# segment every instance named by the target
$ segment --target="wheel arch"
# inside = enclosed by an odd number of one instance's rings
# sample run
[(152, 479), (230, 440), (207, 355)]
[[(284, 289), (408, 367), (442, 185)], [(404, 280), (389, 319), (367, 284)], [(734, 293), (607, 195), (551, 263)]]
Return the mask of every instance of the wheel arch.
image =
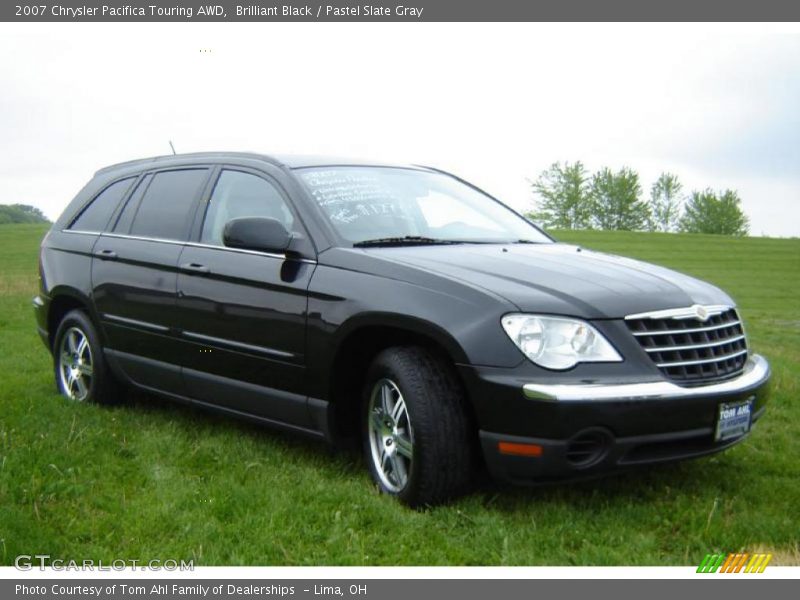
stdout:
[(84, 310), (89, 318), (96, 323), (91, 306), (91, 302), (88, 296), (74, 288), (66, 286), (60, 286), (50, 291), (50, 299), (47, 314), (47, 325), (49, 346), (52, 352), (55, 341), (56, 332), (60, 323), (69, 312), (76, 309)]
[(371, 313), (352, 318), (340, 327), (330, 366), (329, 399), (331, 403), (332, 431), (338, 440), (352, 438), (358, 433), (361, 394), (367, 369), (376, 355), (385, 349), (396, 346), (418, 346), (424, 348), (453, 367), (453, 374), (461, 387), (471, 419), (475, 416), (470, 397), (455, 365), (468, 362), (467, 355), (455, 339), (446, 331), (434, 323), (410, 316), (381, 313)]

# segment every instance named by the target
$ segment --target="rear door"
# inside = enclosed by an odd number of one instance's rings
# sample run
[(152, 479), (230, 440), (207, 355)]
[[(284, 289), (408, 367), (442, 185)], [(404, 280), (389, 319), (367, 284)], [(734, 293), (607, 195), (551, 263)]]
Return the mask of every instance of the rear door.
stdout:
[[(49, 232), (42, 246), (42, 257), (40, 263), (42, 271), (43, 288), (48, 294), (61, 287), (76, 289), (85, 300), (91, 297), (91, 280), (92, 252), (96, 242), (112, 217), (136, 180), (137, 176), (129, 176), (103, 185), (90, 201), (69, 221), (63, 229), (56, 226)], [(46, 327), (46, 319), (39, 326)], [(54, 335), (56, 331), (49, 331), (50, 336)]]
[[(306, 403), (305, 361), (307, 290), (315, 265), (308, 237), (279, 180), (282, 174), (231, 166), (221, 169), (215, 180), (207, 207), (200, 207), (196, 238), (184, 246), (179, 260), (178, 291), (178, 317), (183, 337), (189, 345), (183, 356), (184, 374), (188, 395), (197, 400), (304, 428), (311, 426)], [(221, 235), (225, 224), (232, 219), (250, 216), (277, 218), (300, 241), (305, 240), (305, 257), (226, 248)]]
[(116, 359), (123, 370), (138, 384), (177, 394), (184, 393), (180, 371), (180, 344), (175, 335), (178, 258), (189, 233), (196, 208), (211, 171), (208, 167), (185, 167), (147, 173), (140, 181), (109, 231), (101, 235), (94, 246), (92, 269), (92, 282), (94, 301), (106, 337), (108, 352)]

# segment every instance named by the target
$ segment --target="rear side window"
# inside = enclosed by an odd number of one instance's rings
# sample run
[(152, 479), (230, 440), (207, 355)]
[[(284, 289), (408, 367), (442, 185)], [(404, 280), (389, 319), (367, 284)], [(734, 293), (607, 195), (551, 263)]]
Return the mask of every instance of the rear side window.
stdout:
[(131, 177), (116, 182), (107, 187), (90, 202), (73, 222), (69, 229), (75, 230), (99, 232), (104, 231), (112, 215), (132, 184), (136, 177)]
[(129, 198), (116, 222), (116, 224), (113, 230), (118, 233), (127, 233), (130, 229), (133, 218), (140, 201), (152, 178), (152, 174), (147, 174), (137, 185), (135, 189)]
[(175, 240), (186, 240), (192, 210), (195, 201), (206, 179), (208, 169), (185, 169), (155, 173), (136, 210), (130, 230), (130, 235)]

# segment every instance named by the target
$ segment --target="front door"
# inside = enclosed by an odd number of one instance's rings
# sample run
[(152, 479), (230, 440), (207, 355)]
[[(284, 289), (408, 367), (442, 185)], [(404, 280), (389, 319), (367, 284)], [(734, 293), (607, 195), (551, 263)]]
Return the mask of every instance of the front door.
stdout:
[(196, 400), (304, 428), (311, 426), (306, 404), (305, 367), (305, 334), (308, 285), (315, 266), (315, 261), (269, 253), (225, 248), (222, 237), (224, 226), (230, 220), (241, 217), (268, 217), (280, 220), (289, 231), (300, 232), (302, 227), (283, 190), (274, 179), (262, 173), (230, 167), (220, 171), (207, 206), (198, 240), (185, 245), (178, 262), (177, 304), (184, 343), (183, 373), (188, 395)]

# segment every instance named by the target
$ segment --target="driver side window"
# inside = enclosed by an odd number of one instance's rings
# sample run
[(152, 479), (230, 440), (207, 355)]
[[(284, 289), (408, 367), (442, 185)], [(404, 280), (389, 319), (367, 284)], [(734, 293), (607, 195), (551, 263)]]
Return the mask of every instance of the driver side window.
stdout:
[(285, 199), (274, 185), (261, 177), (245, 172), (223, 169), (217, 181), (207, 209), (201, 236), (201, 243), (213, 245), (223, 245), (223, 231), (226, 223), (232, 219), (246, 217), (264, 217), (279, 220), (291, 233), (294, 225), (294, 218)]

